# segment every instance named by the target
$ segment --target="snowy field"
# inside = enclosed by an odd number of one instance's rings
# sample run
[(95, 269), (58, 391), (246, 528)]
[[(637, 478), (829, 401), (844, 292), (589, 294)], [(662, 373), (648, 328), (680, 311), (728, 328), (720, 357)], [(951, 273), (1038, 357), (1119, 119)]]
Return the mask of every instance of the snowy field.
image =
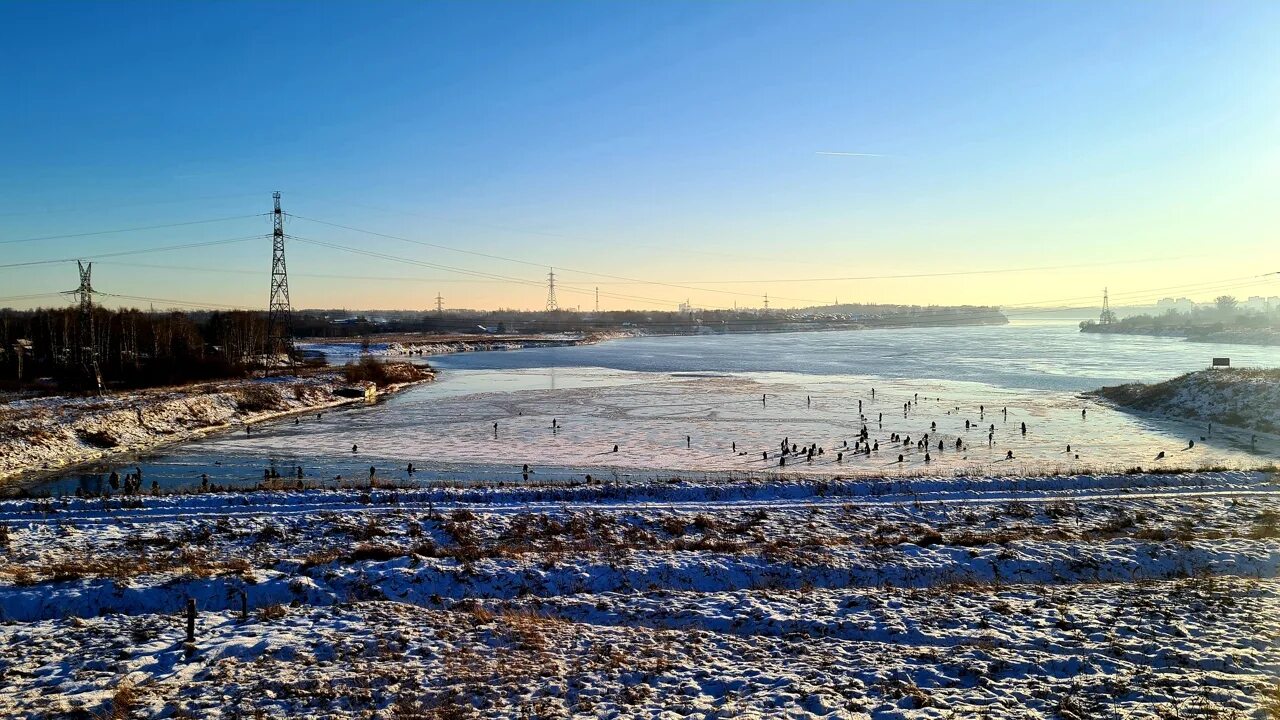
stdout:
[[(1204, 473), (1001, 478), (718, 480), (591, 485), (233, 493), (93, 500), (73, 498), (0, 502), (0, 715), (19, 717), (537, 717), (1268, 718), (1280, 710), (1280, 484), (1267, 473)], [(199, 606), (195, 643), (187, 647), (182, 609), (190, 596)]]

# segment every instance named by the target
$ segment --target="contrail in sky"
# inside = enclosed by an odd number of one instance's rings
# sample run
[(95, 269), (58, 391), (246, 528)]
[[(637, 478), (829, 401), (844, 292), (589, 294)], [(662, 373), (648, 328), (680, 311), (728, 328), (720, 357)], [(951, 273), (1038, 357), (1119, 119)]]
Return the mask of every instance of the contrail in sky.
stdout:
[(888, 157), (887, 155), (871, 153), (850, 152), (828, 151), (818, 151), (814, 154), (822, 155), (841, 156), (864, 157)]

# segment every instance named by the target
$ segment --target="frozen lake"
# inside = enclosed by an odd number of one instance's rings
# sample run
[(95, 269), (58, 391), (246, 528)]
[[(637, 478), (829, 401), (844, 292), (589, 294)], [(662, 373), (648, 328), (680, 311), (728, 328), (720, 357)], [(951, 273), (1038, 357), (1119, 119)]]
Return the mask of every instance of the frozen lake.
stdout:
[[(1132, 416), (1080, 397), (1080, 392), (1106, 384), (1159, 380), (1207, 366), (1210, 356), (1230, 356), (1236, 365), (1280, 365), (1277, 348), (1193, 344), (1174, 339), (1080, 334), (1071, 323), (1022, 323), (998, 327), (626, 339), (592, 346), (448, 355), (429, 359), (442, 372), (439, 381), (372, 405), (259, 426), (251, 436), (224, 433), (138, 460), (146, 479), (170, 487), (195, 486), (206, 472), (214, 484), (253, 485), (269, 466), (292, 478), (300, 465), (309, 483), (365, 482), (373, 465), (379, 478), (403, 481), (466, 480), (488, 482), (520, 480), (523, 464), (531, 465), (532, 479), (551, 480), (770, 472), (840, 475), (995, 473), (1201, 466), (1253, 467), (1277, 456), (1271, 440), (1251, 451), (1247, 437), (1175, 421)], [(798, 445), (817, 444), (824, 452), (810, 461), (792, 458), (781, 468), (776, 453), (783, 438)], [(44, 488), (70, 493), (79, 484), (95, 490), (102, 475), (80, 473), (49, 482)], [(856, 440), (865, 419), (870, 439), (880, 451), (856, 455), (842, 445)], [(929, 462), (915, 443), (930, 434)], [(912, 438), (909, 446), (889, 441), (894, 433)], [(411, 479), (405, 469), (410, 462), (418, 469)]]

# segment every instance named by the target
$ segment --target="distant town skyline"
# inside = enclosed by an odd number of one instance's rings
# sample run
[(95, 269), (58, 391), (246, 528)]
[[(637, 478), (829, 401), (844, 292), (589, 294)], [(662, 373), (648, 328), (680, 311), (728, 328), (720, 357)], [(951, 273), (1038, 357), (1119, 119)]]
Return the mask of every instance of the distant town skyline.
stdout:
[(0, 116), (0, 308), (60, 305), (77, 282), (74, 259), (94, 259), (94, 282), (107, 305), (265, 308), (269, 286), (271, 191), (283, 192), (293, 305), (397, 310), (445, 307), (540, 309), (553, 266), (561, 306), (601, 310), (760, 307), (766, 294), (775, 308), (847, 303), (1088, 306), (1108, 288), (1115, 305), (1155, 305), (1161, 298), (1280, 295), (1280, 225), (1274, 189), (1280, 185), (1279, 3), (985, 3), (385, 2), (365, 5), (192, 3), (0, 4), (1, 96), (8, 111)]

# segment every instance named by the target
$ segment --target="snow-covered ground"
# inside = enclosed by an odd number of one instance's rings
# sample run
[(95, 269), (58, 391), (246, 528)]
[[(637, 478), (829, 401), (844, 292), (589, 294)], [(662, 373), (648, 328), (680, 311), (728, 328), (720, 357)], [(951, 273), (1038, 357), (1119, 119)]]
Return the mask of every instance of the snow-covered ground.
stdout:
[(1167, 381), (1148, 385), (1140, 383), (1104, 388), (1094, 393), (1123, 407), (1169, 416), (1196, 419), (1280, 436), (1280, 369), (1247, 369), (1223, 368), (1189, 373)]
[[(1265, 718), (1280, 708), (1280, 484), (1266, 472), (1001, 478), (721, 480), (578, 485), (229, 493), (95, 500), (73, 498), (0, 502), (0, 715), (391, 717), (1038, 717)], [(194, 646), (187, 648), (181, 610), (190, 596), (200, 609)]]
[(44, 471), (140, 451), (193, 438), (226, 428), (249, 426), (304, 411), (329, 408), (364, 400), (337, 394), (341, 390), (362, 392), (372, 387), (370, 382), (347, 382), (338, 372), (306, 376), (281, 376), (109, 394), (101, 397), (72, 397), (56, 396), (17, 400), (0, 406), (0, 484), (24, 472)]

